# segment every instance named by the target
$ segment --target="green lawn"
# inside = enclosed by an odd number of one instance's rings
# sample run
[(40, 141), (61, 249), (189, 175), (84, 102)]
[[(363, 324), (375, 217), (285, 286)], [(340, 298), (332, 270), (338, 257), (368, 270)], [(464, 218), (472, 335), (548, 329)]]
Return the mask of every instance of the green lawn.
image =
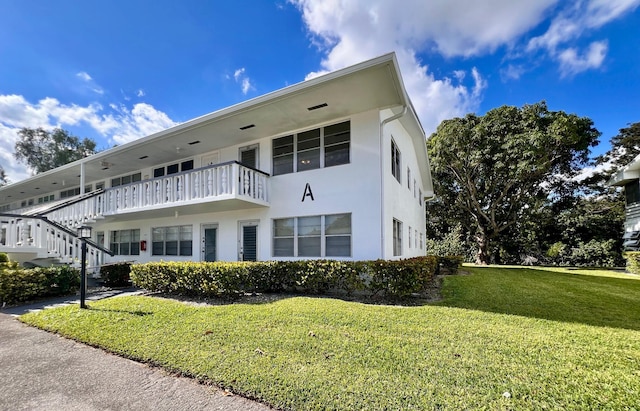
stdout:
[(640, 281), (632, 276), (513, 268), (464, 268), (472, 274), (445, 278), (443, 290), (444, 300), (434, 305), (411, 307), (371, 305), (326, 298), (295, 297), (264, 304), (235, 304), (204, 307), (151, 297), (119, 297), (91, 303), (88, 311), (74, 305), (21, 316), (21, 321), (137, 359), (205, 380), (284, 409), (477, 409), (640, 410)]

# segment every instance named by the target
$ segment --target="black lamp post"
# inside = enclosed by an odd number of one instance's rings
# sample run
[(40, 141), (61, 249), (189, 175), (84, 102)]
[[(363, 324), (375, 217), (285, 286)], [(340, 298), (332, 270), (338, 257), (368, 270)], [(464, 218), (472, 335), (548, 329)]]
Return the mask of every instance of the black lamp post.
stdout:
[(91, 238), (91, 234), (92, 228), (89, 226), (82, 226), (77, 229), (77, 234), (81, 241), (81, 295), (80, 308), (86, 308), (85, 300), (86, 296), (86, 260), (87, 248), (86, 239)]

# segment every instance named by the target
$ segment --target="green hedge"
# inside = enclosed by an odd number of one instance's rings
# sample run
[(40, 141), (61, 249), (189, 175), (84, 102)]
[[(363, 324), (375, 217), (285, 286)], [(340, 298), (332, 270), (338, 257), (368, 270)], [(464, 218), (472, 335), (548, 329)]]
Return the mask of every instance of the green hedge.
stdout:
[(221, 296), (233, 297), (248, 292), (279, 292), (288, 291), (312, 294), (325, 293), (331, 291), (350, 294), (360, 291), (373, 295), (383, 295), (394, 298), (422, 292), (427, 288), (435, 273), (437, 265), (437, 257), (420, 257), (410, 259), (391, 261), (382, 260), (363, 262), (322, 260), (251, 262), (159, 262), (131, 265), (131, 278), (134, 284), (149, 291), (208, 297)]
[(640, 274), (640, 251), (634, 251), (632, 252), (627, 252), (623, 253), (623, 256), (626, 260), (626, 268), (628, 272), (635, 274)]
[(0, 304), (13, 304), (38, 298), (70, 294), (78, 289), (80, 285), (80, 275), (77, 269), (67, 266), (63, 266), (44, 268), (23, 269), (17, 268), (17, 264), (13, 263), (2, 263), (2, 267), (0, 267)]

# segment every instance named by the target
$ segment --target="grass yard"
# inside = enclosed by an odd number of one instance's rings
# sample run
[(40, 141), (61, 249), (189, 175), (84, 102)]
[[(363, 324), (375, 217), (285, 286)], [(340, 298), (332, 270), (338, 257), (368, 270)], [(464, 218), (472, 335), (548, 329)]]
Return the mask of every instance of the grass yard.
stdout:
[(340, 409), (448, 409), (527, 410), (531, 409), (584, 410), (640, 410), (640, 280), (630, 276), (518, 268), (464, 268), (472, 274), (444, 278), (443, 301), (430, 305), (409, 307), (370, 305), (325, 298), (294, 297), (263, 304), (234, 304), (203, 307), (152, 297), (119, 297), (91, 303), (88, 311), (70, 306), (23, 315), (21, 321), (133, 358), (187, 374), (281, 408), (301, 410)]

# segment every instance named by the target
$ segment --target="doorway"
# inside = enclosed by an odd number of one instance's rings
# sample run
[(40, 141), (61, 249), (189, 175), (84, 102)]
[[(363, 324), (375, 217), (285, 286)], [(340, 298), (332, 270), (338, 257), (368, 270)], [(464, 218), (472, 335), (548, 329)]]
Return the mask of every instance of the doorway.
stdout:
[(257, 244), (258, 224), (258, 220), (252, 221), (244, 221), (239, 223), (239, 261), (257, 261), (258, 258), (257, 253)]
[(216, 224), (207, 224), (202, 226), (202, 261), (209, 261), (209, 262), (217, 260), (217, 234), (218, 228)]

